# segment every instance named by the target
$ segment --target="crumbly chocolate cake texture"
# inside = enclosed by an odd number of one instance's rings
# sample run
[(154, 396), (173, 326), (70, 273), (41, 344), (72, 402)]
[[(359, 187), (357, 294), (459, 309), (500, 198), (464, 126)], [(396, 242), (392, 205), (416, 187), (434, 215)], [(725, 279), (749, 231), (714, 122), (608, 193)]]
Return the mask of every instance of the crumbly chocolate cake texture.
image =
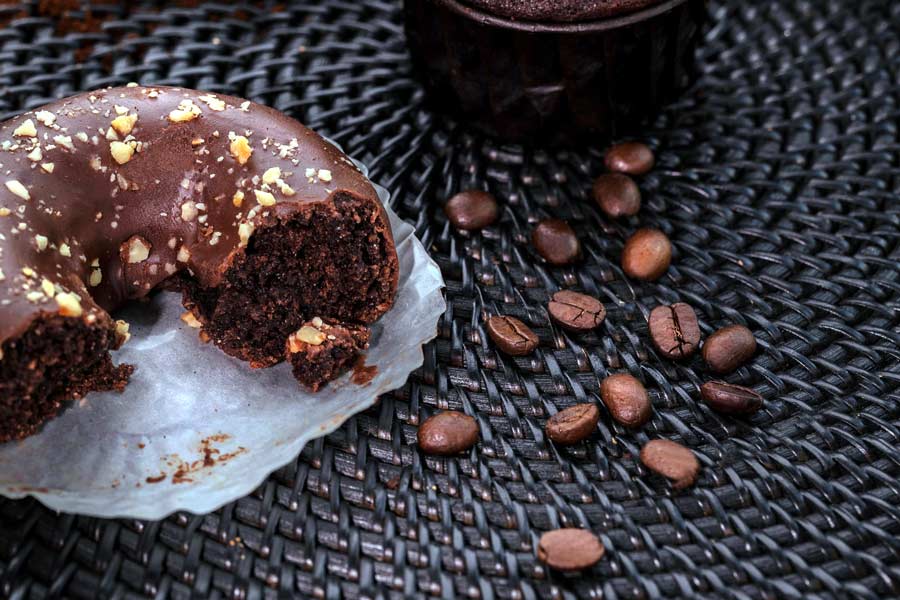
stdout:
[(296, 379), (311, 390), (316, 392), (323, 385), (350, 367), (367, 347), (371, 331), (365, 326), (346, 324), (314, 317), (289, 336), (287, 344), (287, 352)]
[(515, 20), (553, 22), (576, 22), (596, 20), (634, 12), (661, 2), (663, 0), (462, 0), (463, 3), (496, 15)]
[[(0, 442), (27, 436), (60, 410), (64, 401), (95, 390), (124, 389), (132, 368), (113, 365), (109, 352), (128, 340), (128, 325), (109, 316), (114, 309), (163, 287), (179, 289), (193, 321), (221, 350), (256, 367), (268, 367), (289, 358), (303, 383), (316, 390), (346, 367), (345, 352), (356, 356), (366, 345), (369, 325), (392, 306), (398, 283), (398, 262), (388, 219), (372, 185), (347, 156), (300, 123), (275, 110), (237, 98), (179, 88), (130, 86), (81, 94), (26, 113), (0, 125)], [(316, 316), (341, 333), (321, 351), (288, 352), (288, 339)], [(353, 333), (345, 344), (344, 331)]]

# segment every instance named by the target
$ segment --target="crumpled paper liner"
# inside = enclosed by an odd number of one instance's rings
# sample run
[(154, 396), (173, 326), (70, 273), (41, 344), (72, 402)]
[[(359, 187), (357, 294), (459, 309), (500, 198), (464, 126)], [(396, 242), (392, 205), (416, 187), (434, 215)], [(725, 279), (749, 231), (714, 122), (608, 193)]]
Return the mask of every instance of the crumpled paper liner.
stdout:
[(267, 370), (254, 370), (198, 339), (198, 331), (182, 323), (180, 295), (166, 292), (155, 295), (148, 304), (133, 304), (116, 316), (130, 322), (133, 338), (113, 356), (115, 361), (135, 364), (137, 368), (125, 393), (95, 393), (72, 405), (32, 437), (0, 446), (0, 494), (16, 499), (30, 494), (52, 509), (101, 517), (159, 519), (179, 510), (204, 514), (250, 493), (272, 472), (294, 459), (308, 441), (333, 431), (350, 416), (373, 405), (379, 395), (402, 386), (411, 372), (423, 363), (422, 345), (435, 337), (438, 319), (445, 309), (442, 275), (410, 227), (388, 208), (389, 192), (375, 185), (390, 218), (400, 263), (400, 286), (394, 307), (372, 327), (372, 340), (364, 362), (377, 368), (373, 378), (366, 385), (353, 384), (350, 372), (313, 395), (300, 388), (286, 363)]

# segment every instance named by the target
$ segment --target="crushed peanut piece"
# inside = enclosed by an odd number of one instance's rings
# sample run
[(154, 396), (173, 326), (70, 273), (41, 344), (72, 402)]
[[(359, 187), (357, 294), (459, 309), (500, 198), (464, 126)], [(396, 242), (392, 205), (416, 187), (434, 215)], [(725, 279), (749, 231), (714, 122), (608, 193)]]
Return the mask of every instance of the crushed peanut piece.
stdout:
[(186, 246), (182, 246), (179, 250), (176, 258), (178, 262), (186, 263), (191, 259), (191, 254), (189, 250)]
[(59, 254), (65, 257), (71, 257), (71, 250), (69, 245), (65, 243), (61, 243), (59, 247)]
[(245, 195), (243, 191), (238, 190), (233, 196), (232, 202), (235, 207), (241, 207)]
[(124, 114), (113, 119), (111, 123), (112, 127), (121, 135), (125, 136), (131, 133), (135, 124), (138, 119), (138, 114)]
[(134, 236), (126, 242), (127, 246), (127, 262), (130, 264), (134, 264), (146, 261), (149, 258), (152, 246), (147, 240), (139, 236)]
[(263, 173), (262, 179), (265, 184), (272, 184), (281, 178), (281, 169), (278, 167), (271, 167)]
[(302, 343), (314, 346), (318, 346), (325, 342), (327, 338), (326, 334), (318, 329), (308, 325), (304, 325), (296, 332), (289, 336), (289, 349), (291, 353), (296, 353), (303, 349)]
[(179, 104), (178, 108), (170, 112), (168, 116), (169, 120), (177, 123), (190, 121), (196, 118), (202, 114), (202, 110), (189, 99), (184, 99)]
[(201, 328), (202, 324), (201, 323), (192, 312), (188, 311), (181, 315), (181, 320), (186, 323), (189, 327), (194, 328)]
[(118, 342), (118, 346), (120, 347), (129, 341), (131, 337), (131, 335), (129, 331), (130, 327), (129, 323), (123, 320), (116, 320), (115, 325), (115, 331), (117, 338)]
[(70, 136), (57, 135), (53, 137), (53, 141), (58, 145), (71, 151), (75, 151), (75, 147)]
[(21, 124), (13, 131), (13, 135), (17, 137), (34, 137), (38, 134), (34, 123), (31, 119), (27, 119)]
[(55, 286), (52, 281), (45, 278), (42, 281), (41, 286), (43, 293), (49, 298), (53, 298), (56, 292)]
[(36, 146), (30, 153), (26, 155), (28, 159), (34, 162), (38, 162), (42, 160), (43, 156), (42, 155), (42, 151), (40, 146)]
[(247, 247), (250, 238), (255, 230), (255, 225), (252, 223), (245, 223), (240, 223), (238, 230), (240, 242), (238, 247)]
[(134, 154), (135, 149), (133, 143), (127, 143), (116, 141), (110, 142), (110, 153), (116, 162), (121, 165), (130, 161)]
[(41, 123), (48, 127), (52, 126), (55, 122), (56, 118), (55, 114), (49, 111), (44, 110), (40, 110), (35, 113), (35, 118)]
[(0, 217), (5, 217), (10, 216), (11, 212), (8, 208), (4, 207), (0, 207)]
[(326, 169), (319, 169), (317, 175), (319, 179), (324, 182), (332, 182), (332, 174), (330, 170)]
[(41, 252), (47, 249), (49, 241), (47, 237), (39, 234), (35, 236), (35, 240), (38, 251)]
[(9, 180), (4, 183), (10, 192), (24, 200), (30, 200), (30, 194), (26, 187), (17, 180)]
[(257, 201), (260, 205), (268, 207), (275, 205), (277, 201), (271, 193), (260, 190), (253, 190)]
[(224, 111), (226, 107), (226, 103), (222, 100), (218, 98), (211, 94), (207, 95), (201, 96), (198, 98), (205, 103), (214, 111)]
[(64, 292), (56, 295), (56, 300), (59, 307), (59, 314), (68, 317), (78, 317), (83, 314), (83, 310), (80, 301), (76, 295), (68, 292)]
[(52, 163), (42, 163), (41, 165), (41, 169), (48, 173), (53, 173), (53, 172), (55, 168), (55, 164), (51, 162)]
[(181, 216), (182, 220), (187, 222), (191, 221), (196, 218), (199, 213), (195, 202), (191, 201), (187, 201), (182, 205), (181, 210)]
[(229, 147), (232, 155), (240, 165), (245, 165), (251, 156), (253, 151), (248, 139), (244, 136), (237, 136), (232, 139)]
[(91, 287), (95, 287), (99, 286), (102, 281), (102, 271), (98, 268), (93, 268), (89, 279), (89, 283)]

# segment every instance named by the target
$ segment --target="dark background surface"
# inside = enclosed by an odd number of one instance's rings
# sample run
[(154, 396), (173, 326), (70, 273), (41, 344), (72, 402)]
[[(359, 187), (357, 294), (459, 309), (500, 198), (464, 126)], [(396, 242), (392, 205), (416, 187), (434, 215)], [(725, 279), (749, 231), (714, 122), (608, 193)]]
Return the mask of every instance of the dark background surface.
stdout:
[[(602, 147), (550, 153), (496, 145), (425, 109), (420, 89), (410, 76), (397, 2), (345, 1), (300, 3), (211, 3), (184, 7), (161, 2), (96, 5), (84, 26), (77, 2), (34, 2), (0, 6), (0, 115), (8, 116), (73, 92), (132, 81), (181, 85), (239, 95), (280, 108), (333, 138), (370, 166), (441, 266), (447, 281), (448, 308), (422, 368), (406, 386), (306, 450), (247, 497), (208, 515), (179, 514), (160, 522), (110, 521), (52, 513), (35, 502), (0, 500), (0, 595), (19, 598), (160, 596), (269, 597), (283, 595), (364, 597), (418, 595), (524, 599), (540, 597), (633, 598), (879, 598), (900, 596), (900, 141), (900, 2), (880, 1), (715, 2), (698, 84), (648, 128), (644, 139), (658, 149), (658, 167), (640, 181), (645, 203), (639, 218), (619, 223), (604, 219), (588, 199), (592, 178), (601, 171)], [(761, 341), (759, 357), (728, 380), (753, 386), (769, 399), (764, 410), (747, 420), (718, 417), (699, 402), (698, 385), (709, 377), (698, 359), (683, 365), (659, 359), (650, 345), (644, 318), (654, 305), (677, 300), (695, 305), (705, 334), (729, 322), (745, 322)], [(621, 429), (604, 413), (591, 442), (564, 449), (548, 443), (541, 428), (549, 414), (579, 401), (596, 401), (600, 378), (624, 370), (644, 380), (655, 404), (653, 421), (636, 433)], [(533, 557), (540, 532), (564, 525), (590, 528), (602, 538), (608, 556), (581, 577), (548, 573)], [(482, 440), (474, 451), (453, 460), (424, 456), (414, 447), (416, 425), (435, 410), (461, 409), (477, 416)], [(672, 269), (655, 285), (625, 280), (617, 263), (624, 238), (641, 224), (661, 227), (677, 250)], [(697, 486), (677, 495), (635, 460), (640, 445), (656, 436), (678, 440), (697, 452), (704, 467)], [(601, 297), (610, 313), (602, 329), (590, 335), (569, 335), (550, 325), (543, 307), (550, 292), (570, 286)], [(450, 194), (468, 186), (487, 186), (504, 204), (502, 223), (479, 234), (461, 235), (449, 229), (440, 207)], [(547, 268), (527, 243), (533, 221), (549, 214), (572, 220), (584, 245), (586, 261), (577, 268)], [(498, 355), (485, 339), (484, 316), (493, 312), (520, 316), (538, 332), (542, 343), (535, 355), (517, 360)]]

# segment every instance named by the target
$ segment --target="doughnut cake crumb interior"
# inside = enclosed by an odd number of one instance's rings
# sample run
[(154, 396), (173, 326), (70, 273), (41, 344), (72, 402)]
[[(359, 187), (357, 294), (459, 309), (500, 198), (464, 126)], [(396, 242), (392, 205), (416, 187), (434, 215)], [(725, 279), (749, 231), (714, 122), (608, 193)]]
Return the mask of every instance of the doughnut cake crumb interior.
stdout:
[[(109, 316), (114, 309), (163, 287), (181, 291), (187, 312), (183, 319), (224, 352), (260, 368), (290, 360), (300, 380), (314, 390), (333, 378), (367, 345), (368, 326), (392, 306), (398, 283), (398, 263), (388, 218), (372, 185), (346, 156), (315, 133), (278, 111), (237, 98), (180, 88), (129, 86), (78, 95), (23, 114), (0, 126), (0, 442), (25, 437), (59, 411), (64, 401), (96, 390), (123, 389), (133, 368), (113, 365), (109, 352), (129, 339), (128, 325)], [(311, 335), (323, 323), (342, 335)]]

